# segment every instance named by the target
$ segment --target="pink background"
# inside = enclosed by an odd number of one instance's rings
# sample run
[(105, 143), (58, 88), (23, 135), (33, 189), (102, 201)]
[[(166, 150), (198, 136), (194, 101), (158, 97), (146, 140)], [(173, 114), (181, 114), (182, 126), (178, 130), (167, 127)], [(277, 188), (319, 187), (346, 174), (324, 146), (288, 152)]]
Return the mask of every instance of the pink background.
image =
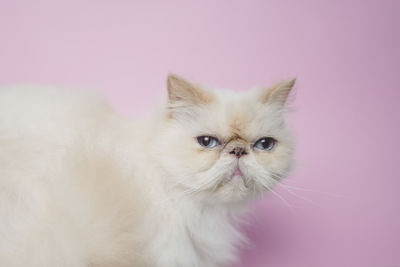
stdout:
[(292, 189), (292, 194), (277, 186), (277, 192), (290, 203), (291, 209), (275, 195), (269, 194), (256, 204), (256, 208), (245, 229), (254, 244), (253, 248), (242, 249), (240, 266), (253, 267), (271, 266), (310, 267), (400, 266), (400, 161), (400, 114), (398, 77), (400, 64), (400, 36), (399, 1), (344, 0), (340, 1), (141, 1), (119, 0), (54, 0), (36, 1), (2, 0), (0, 4), (0, 85), (15, 83), (37, 83), (97, 88), (103, 91), (121, 112), (135, 114), (149, 109), (155, 97), (165, 93), (165, 79), (168, 72), (175, 72), (195, 81), (219, 87), (246, 90), (255, 85), (268, 85), (283, 78), (298, 76), (297, 96), (293, 104), (295, 111), (289, 115), (290, 124), (294, 130), (298, 141), (297, 154), (297, 168), (285, 184), (309, 190)]

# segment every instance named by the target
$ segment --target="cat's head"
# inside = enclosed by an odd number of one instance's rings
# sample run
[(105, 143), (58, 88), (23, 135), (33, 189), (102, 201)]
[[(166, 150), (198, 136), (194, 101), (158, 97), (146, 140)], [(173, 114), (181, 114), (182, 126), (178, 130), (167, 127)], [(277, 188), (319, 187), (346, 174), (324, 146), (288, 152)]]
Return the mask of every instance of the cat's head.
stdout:
[(285, 102), (294, 84), (295, 79), (282, 82), (267, 89), (257, 89), (246, 92), (237, 92), (217, 90), (213, 91), (191, 83), (174, 75), (168, 75), (168, 102), (165, 119), (157, 138), (156, 151), (157, 158), (165, 174), (165, 181), (171, 190), (212, 203), (236, 203), (253, 197), (264, 191), (269, 189), (289, 172), (292, 162), (293, 143), (290, 132), (285, 126), (284, 119)]

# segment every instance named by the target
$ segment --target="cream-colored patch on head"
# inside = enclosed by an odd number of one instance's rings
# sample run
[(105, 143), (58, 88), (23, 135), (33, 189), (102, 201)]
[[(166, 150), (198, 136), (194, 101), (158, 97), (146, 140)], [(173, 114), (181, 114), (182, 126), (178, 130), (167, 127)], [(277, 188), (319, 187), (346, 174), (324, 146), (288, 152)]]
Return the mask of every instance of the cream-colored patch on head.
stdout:
[(229, 126), (229, 130), (231, 133), (231, 140), (241, 140), (239, 139), (245, 140), (245, 135), (244, 131), (248, 128), (248, 126), (251, 121), (251, 116), (249, 116), (249, 112), (240, 109), (232, 112), (232, 118), (229, 119), (230, 122), (228, 126)]
[[(260, 89), (237, 93), (230, 91), (217, 90), (213, 91), (200, 86), (194, 85), (171, 74), (168, 79), (168, 87), (169, 95), (167, 112), (170, 118), (163, 122), (160, 132), (164, 138), (158, 138), (153, 147), (163, 170), (168, 174), (167, 181), (171, 182), (171, 189), (181, 190), (205, 201), (229, 203), (240, 201), (256, 195), (263, 190), (270, 189), (276, 182), (287, 174), (291, 166), (293, 145), (291, 135), (284, 123), (284, 107), (287, 96), (294, 84), (294, 80), (283, 82), (264, 90)], [(272, 149), (268, 150), (259, 149), (256, 145), (259, 140), (264, 137), (273, 138), (276, 142)], [(208, 136), (218, 140), (218, 144), (213, 147), (205, 147), (196, 140), (200, 136)], [(235, 151), (241, 151), (240, 158)]]

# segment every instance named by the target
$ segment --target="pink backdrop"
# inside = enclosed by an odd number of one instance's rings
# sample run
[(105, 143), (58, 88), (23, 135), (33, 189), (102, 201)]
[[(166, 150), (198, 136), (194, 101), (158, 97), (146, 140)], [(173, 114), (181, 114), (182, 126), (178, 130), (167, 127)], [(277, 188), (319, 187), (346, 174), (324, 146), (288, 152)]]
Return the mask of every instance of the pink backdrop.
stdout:
[(344, 0), (337, 1), (167, 1), (91, 0), (36, 1), (2, 0), (0, 4), (0, 85), (15, 83), (38, 83), (97, 88), (102, 89), (121, 112), (135, 114), (150, 108), (155, 96), (165, 92), (165, 77), (168, 72), (173, 71), (195, 81), (236, 90), (246, 90), (254, 85), (267, 85), (280, 79), (298, 76), (297, 96), (293, 106), (296, 110), (288, 117), (298, 139), (297, 169), (285, 183), (291, 186), (290, 192), (281, 187), (276, 188), (291, 208), (273, 194), (269, 194), (255, 204), (256, 208), (245, 230), (254, 244), (253, 248), (242, 249), (240, 266), (253, 267), (311, 267), (400, 266), (400, 189), (400, 141), (400, 114), (398, 77), (400, 64), (399, 1)]

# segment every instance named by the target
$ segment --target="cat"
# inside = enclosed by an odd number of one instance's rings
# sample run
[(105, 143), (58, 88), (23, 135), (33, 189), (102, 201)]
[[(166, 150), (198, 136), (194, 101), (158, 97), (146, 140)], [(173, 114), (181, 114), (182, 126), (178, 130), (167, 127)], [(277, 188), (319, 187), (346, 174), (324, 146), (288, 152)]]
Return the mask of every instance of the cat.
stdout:
[(23, 266), (130, 267), (217, 267), (228, 266), (237, 259), (237, 246), (246, 240), (237, 228), (238, 221), (245, 219), (248, 203), (288, 174), (293, 164), (293, 138), (283, 119), (287, 98), (294, 84), (294, 79), (281, 82), (266, 89), (260, 88), (244, 92), (213, 90), (190, 82), (171, 73), (167, 79), (168, 97), (166, 107), (143, 120), (131, 121), (115, 113), (103, 99), (90, 92), (76, 92), (43, 87), (7, 87), (0, 90), (0, 266), (17, 267)]

